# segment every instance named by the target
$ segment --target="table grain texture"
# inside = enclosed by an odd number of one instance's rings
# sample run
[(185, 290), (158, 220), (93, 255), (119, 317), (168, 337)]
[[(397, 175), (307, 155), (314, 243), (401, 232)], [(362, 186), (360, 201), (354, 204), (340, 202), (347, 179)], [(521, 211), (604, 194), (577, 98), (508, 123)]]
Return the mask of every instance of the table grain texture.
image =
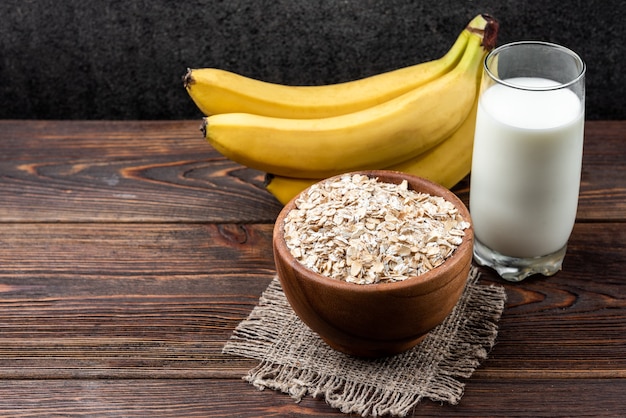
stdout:
[[(200, 121), (68, 121), (0, 120), (0, 416), (241, 417), (310, 417), (343, 416), (320, 400), (307, 397), (300, 403), (272, 390), (259, 391), (241, 379), (257, 361), (221, 353), (222, 347), (240, 321), (247, 317), (275, 273), (271, 248), (272, 226), (281, 206), (263, 187), (263, 174), (225, 159), (201, 138)], [(562, 271), (550, 278), (533, 277), (515, 285), (501, 280), (490, 270), (481, 268), (483, 282), (504, 285), (508, 298), (495, 348), (467, 382), (464, 396), (457, 406), (425, 401), (416, 407), (413, 416), (625, 416), (626, 400), (626, 121), (587, 121), (579, 211)], [(467, 204), (470, 185), (467, 178), (453, 189)]]

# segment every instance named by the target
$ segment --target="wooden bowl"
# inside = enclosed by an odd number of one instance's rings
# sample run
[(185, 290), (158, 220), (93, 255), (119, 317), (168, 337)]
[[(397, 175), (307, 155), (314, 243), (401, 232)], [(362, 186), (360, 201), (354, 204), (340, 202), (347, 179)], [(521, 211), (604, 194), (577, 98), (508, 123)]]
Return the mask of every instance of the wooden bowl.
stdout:
[[(313, 272), (293, 257), (288, 248), (284, 238), (284, 221), (287, 214), (294, 208), (296, 196), (283, 209), (277, 219), (273, 233), (273, 250), (278, 277), (288, 301), (296, 314), (332, 348), (350, 355), (372, 358), (398, 354), (415, 346), (452, 311), (464, 289), (471, 265), (474, 235), (472, 226), (465, 230), (463, 241), (443, 264), (421, 275), (411, 277), (403, 281), (372, 284), (357, 284), (331, 278)], [(410, 189), (442, 197), (456, 206), (465, 220), (471, 222), (469, 211), (460, 199), (446, 188), (424, 179), (398, 172), (382, 170), (358, 172), (371, 177), (377, 177), (380, 181), (398, 184), (407, 179)]]

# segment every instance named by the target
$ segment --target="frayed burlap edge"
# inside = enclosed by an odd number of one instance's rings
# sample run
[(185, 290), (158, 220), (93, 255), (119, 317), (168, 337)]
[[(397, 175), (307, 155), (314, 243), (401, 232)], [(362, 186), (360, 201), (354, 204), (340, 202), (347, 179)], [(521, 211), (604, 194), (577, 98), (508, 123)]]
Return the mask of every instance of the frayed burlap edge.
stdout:
[(482, 361), (486, 359), (496, 340), (498, 329), (497, 323), (504, 308), (506, 293), (501, 286), (478, 285), (479, 273), (473, 266), (464, 293), (453, 311), (440, 326), (433, 330), (421, 344), (406, 352), (395, 356), (373, 360), (358, 359), (332, 350), (312, 331), (301, 322), (289, 305), (277, 278), (272, 281), (247, 319), (241, 322), (223, 349), (223, 353), (239, 355), (260, 360), (260, 364), (248, 372), (244, 379), (261, 390), (268, 388), (288, 394), (298, 402), (308, 395), (323, 399), (331, 406), (343, 412), (375, 417), (386, 415), (404, 417), (425, 398), (438, 402), (457, 404), (463, 395), (465, 383), (459, 378), (469, 378)]

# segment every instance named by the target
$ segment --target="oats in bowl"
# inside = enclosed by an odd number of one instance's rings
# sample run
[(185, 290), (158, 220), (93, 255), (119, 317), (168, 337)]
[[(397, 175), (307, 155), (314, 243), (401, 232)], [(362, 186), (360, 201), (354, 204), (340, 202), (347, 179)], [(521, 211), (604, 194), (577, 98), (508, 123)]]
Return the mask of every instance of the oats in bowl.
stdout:
[(313, 271), (328, 277), (353, 283), (366, 284), (401, 281), (424, 273), (442, 264), (461, 243), (469, 224), (459, 213), (458, 209), (450, 202), (441, 197), (410, 190), (406, 179), (399, 184), (380, 182), (376, 178), (356, 173), (337, 177), (332, 180), (315, 184), (297, 198), (294, 207), (285, 218), (284, 235), (287, 246), (294, 258)]
[[(311, 186), (287, 203), (278, 215), (273, 232), (273, 251), (277, 274), (288, 302), (302, 321), (332, 347), (347, 354), (372, 358), (396, 354), (415, 346), (452, 311), (466, 284), (471, 265), (474, 237), (470, 214), (464, 203), (449, 189), (422, 178), (391, 170), (368, 170), (330, 178)], [(412, 268), (423, 272), (415, 275)]]

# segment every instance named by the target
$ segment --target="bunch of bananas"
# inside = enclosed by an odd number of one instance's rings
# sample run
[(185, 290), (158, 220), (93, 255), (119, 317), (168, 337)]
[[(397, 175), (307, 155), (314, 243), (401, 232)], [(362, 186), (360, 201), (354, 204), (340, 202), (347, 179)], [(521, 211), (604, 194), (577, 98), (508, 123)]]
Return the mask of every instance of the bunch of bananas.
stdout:
[(499, 25), (492, 17), (483, 14), (475, 17), (460, 34), (448, 52), (439, 59), (345, 83), (317, 86), (290, 86), (268, 83), (214, 68), (190, 69), (183, 78), (185, 89), (205, 116), (201, 129), (209, 143), (225, 156), (241, 164), (267, 173), (266, 187), (280, 202), (285, 203), (306, 187), (324, 178), (346, 172), (367, 169), (385, 169), (401, 171), (427, 178), (450, 188), (468, 174), (470, 169), (476, 111), (483, 58), (495, 45)]

